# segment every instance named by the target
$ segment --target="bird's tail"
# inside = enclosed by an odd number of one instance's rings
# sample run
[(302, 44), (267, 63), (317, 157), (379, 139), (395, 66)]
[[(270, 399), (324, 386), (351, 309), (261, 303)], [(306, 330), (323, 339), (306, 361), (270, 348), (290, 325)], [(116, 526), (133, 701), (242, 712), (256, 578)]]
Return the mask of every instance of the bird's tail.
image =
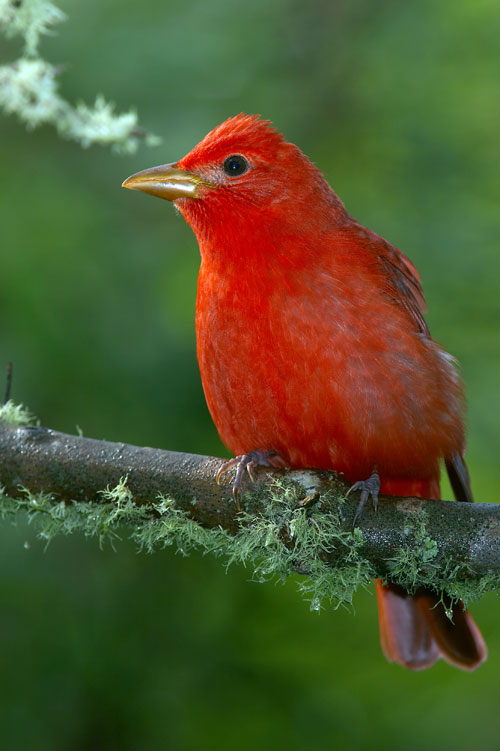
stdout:
[[(472, 617), (459, 601), (452, 606), (452, 621), (446, 615), (445, 604), (448, 610), (451, 602), (441, 602), (439, 597), (429, 589), (421, 588), (411, 595), (397, 585), (376, 580), (376, 588), (379, 613), (380, 634), (382, 650), (389, 661), (398, 663), (409, 669), (418, 670), (430, 667), (440, 658), (457, 667), (470, 671), (475, 669), (487, 658), (487, 648), (480, 631)], [(381, 481), (381, 493), (418, 497), (440, 498), (439, 479), (426, 482), (420, 481), (395, 482)]]

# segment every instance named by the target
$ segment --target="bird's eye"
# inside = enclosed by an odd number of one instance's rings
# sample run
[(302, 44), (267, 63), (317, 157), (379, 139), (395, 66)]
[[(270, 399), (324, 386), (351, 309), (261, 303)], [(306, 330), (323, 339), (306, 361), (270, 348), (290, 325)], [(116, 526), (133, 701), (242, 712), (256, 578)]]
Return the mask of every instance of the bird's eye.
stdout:
[(223, 165), (223, 169), (226, 174), (232, 177), (241, 175), (247, 171), (249, 167), (248, 163), (244, 157), (240, 155), (231, 155), (225, 159)]

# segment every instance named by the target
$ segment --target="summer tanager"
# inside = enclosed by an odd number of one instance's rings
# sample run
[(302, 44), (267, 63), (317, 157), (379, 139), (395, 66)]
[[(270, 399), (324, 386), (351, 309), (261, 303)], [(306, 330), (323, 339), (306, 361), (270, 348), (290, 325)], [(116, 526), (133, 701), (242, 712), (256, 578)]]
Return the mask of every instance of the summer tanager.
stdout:
[[(444, 459), (457, 500), (473, 500), (464, 459), (463, 392), (453, 359), (431, 338), (424, 319), (425, 305), (417, 269), (401, 251), (353, 219), (315, 165), (267, 121), (241, 114), (219, 125), (179, 162), (145, 170), (127, 179), (122, 185), (173, 201), (195, 232), (201, 253), (196, 312), (197, 354), (208, 407), (223, 441), (237, 456), (237, 486), (244, 470), (260, 465), (327, 468), (340, 472), (376, 504), (379, 493), (439, 499), (440, 463)], [(376, 581), (381, 641), (386, 657), (416, 671), (430, 666), (441, 657), (457, 667), (472, 671), (484, 661), (488, 652), (472, 616), (458, 603), (453, 606), (453, 623), (435, 594), (423, 588), (410, 595), (397, 586)]]

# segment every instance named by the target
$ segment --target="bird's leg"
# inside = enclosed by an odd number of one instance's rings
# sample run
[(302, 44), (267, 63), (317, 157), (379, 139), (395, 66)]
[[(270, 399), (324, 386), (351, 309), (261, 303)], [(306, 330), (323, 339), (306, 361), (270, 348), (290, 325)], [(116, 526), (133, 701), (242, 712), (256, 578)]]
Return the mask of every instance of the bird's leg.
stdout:
[(255, 480), (253, 470), (258, 467), (266, 467), (283, 468), (287, 467), (285, 460), (275, 451), (253, 450), (246, 454), (235, 457), (222, 464), (217, 473), (216, 478), (217, 483), (220, 484), (220, 480), (223, 474), (236, 465), (236, 474), (232, 489), (235, 502), (237, 509), (240, 510), (238, 497), (245, 471), (245, 469), (253, 484)]
[(375, 469), (369, 478), (363, 481), (359, 481), (353, 484), (346, 493), (346, 498), (352, 491), (361, 490), (360, 499), (353, 521), (353, 529), (362, 511), (364, 506), (369, 497), (371, 496), (374, 510), (376, 512), (377, 510), (380, 487), (380, 478), (377, 471)]

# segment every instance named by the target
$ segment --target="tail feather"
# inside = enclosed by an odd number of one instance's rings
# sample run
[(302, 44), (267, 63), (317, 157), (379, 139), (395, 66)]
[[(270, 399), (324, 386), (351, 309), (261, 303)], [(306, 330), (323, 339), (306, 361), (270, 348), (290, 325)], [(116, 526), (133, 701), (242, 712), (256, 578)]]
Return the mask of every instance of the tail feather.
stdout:
[[(488, 654), (486, 645), (480, 631), (471, 615), (463, 606), (462, 602), (454, 603), (452, 610), (452, 621), (447, 615), (442, 603), (438, 603), (436, 594), (424, 589), (418, 596), (418, 604), (442, 657), (450, 664), (465, 670), (473, 671), (486, 660)], [(448, 602), (445, 607), (450, 607)]]
[(450, 458), (446, 460), (445, 463), (448, 475), (456, 500), (462, 502), (474, 502), (470, 480), (466, 464), (464, 458), (457, 453)]
[(475, 670), (487, 657), (486, 645), (478, 628), (470, 614), (457, 602), (453, 607), (452, 622), (448, 617), (438, 595), (427, 589), (421, 588), (411, 595), (395, 584), (385, 585), (377, 579), (376, 587), (379, 610), (379, 624), (382, 649), (387, 659), (415, 671), (431, 667), (440, 657), (455, 667), (470, 671)]
[(440, 651), (433, 637), (426, 620), (419, 609), (417, 598), (410, 595), (395, 584), (385, 585), (380, 580), (376, 580), (376, 590), (378, 603), (381, 646), (385, 656), (389, 662), (396, 662), (411, 670), (421, 670), (432, 666), (440, 658)]
[[(469, 612), (458, 602), (451, 607), (451, 599), (445, 600), (446, 610), (438, 596), (429, 589), (421, 588), (411, 595), (401, 587), (392, 583), (385, 584), (380, 580), (376, 580), (381, 645), (386, 658), (391, 662), (396, 662), (409, 669), (420, 670), (430, 667), (441, 657), (453, 666), (469, 671), (474, 670), (487, 659), (487, 648), (480, 631)], [(381, 481), (382, 493), (432, 498), (439, 498), (439, 480), (435, 477), (427, 481)], [(464, 460), (455, 458), (446, 464), (458, 500), (468, 501), (473, 500)], [(452, 608), (452, 620), (446, 613)]]

